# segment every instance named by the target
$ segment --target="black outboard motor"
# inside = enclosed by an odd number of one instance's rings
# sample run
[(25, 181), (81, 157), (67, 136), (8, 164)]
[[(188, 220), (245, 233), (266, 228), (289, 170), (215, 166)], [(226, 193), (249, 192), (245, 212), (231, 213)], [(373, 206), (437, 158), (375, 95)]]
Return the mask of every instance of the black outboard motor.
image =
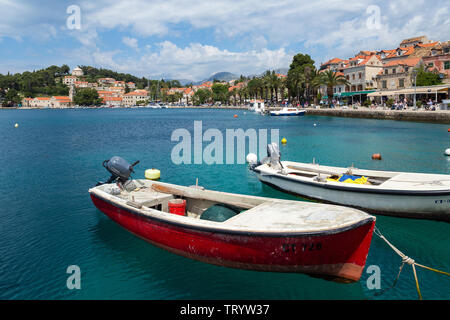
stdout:
[(103, 183), (100, 182), (96, 185), (109, 184), (116, 181), (123, 184), (127, 182), (131, 175), (134, 171), (134, 167), (141, 161), (136, 161), (134, 164), (130, 165), (127, 161), (120, 157), (115, 156), (108, 160), (104, 160), (103, 165), (111, 174), (111, 176), (107, 182)]

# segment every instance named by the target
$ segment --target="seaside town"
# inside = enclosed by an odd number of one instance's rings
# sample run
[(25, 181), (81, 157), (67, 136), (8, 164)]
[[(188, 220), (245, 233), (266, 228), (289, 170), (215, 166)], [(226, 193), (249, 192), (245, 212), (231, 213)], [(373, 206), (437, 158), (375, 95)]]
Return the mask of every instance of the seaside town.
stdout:
[[(255, 103), (265, 104), (269, 109), (287, 105), (300, 107), (345, 108), (351, 107), (386, 108), (398, 110), (410, 108), (421, 108), (425, 110), (446, 110), (450, 89), (450, 41), (437, 41), (422, 36), (403, 40), (396, 48), (383, 49), (378, 51), (358, 51), (354, 57), (342, 58), (337, 57), (323, 63), (316, 69), (314, 62), (308, 55), (297, 54), (288, 72), (282, 73), (267, 71), (262, 76), (244, 77), (227, 81), (215, 79), (198, 84), (181, 85), (179, 81), (156, 81), (143, 79), (139, 86), (135, 82), (115, 79), (111, 77), (88, 77), (82, 69), (89, 71), (91, 67), (76, 67), (68, 74), (54, 77), (55, 84), (66, 86), (69, 95), (59, 95), (49, 96), (41, 94), (35, 95), (14, 90), (13, 98), (8, 98), (8, 91), (12, 88), (2, 88), (4, 95), (1, 99), (3, 107), (36, 108), (68, 108), (84, 106), (101, 107), (150, 107), (161, 106), (178, 107), (201, 106), (223, 106), (246, 107)], [(91, 99), (79, 99), (80, 95)]]
[(0, 27), (0, 175), (1, 227), (0, 300), (146, 300), (145, 309), (169, 318), (222, 318), (256, 316), (275, 320), (297, 315), (302, 299), (308, 308), (315, 299), (335, 317), (337, 308), (326, 308), (326, 300), (367, 301), (450, 300), (450, 33), (450, 1), (438, 0), (433, 4), (420, 0), (346, 2), (341, 0), (302, 1), (296, 0), (104, 1), (0, 0), (2, 21)]

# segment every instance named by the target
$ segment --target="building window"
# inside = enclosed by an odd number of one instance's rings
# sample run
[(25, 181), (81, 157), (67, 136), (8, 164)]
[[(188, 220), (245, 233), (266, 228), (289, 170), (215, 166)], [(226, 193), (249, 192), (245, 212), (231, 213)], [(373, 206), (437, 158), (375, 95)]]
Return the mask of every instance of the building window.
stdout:
[(399, 79), (399, 87), (403, 88), (404, 86), (404, 79)]
[(385, 75), (388, 75), (388, 69), (385, 69)]
[(355, 74), (352, 74), (352, 79), (355, 80)]
[(359, 79), (362, 79), (362, 73), (359, 73)]
[(444, 66), (445, 70), (449, 70), (450, 68), (450, 61), (445, 61)]
[(396, 74), (396, 70), (395, 67), (392, 71), (393, 74)]
[(387, 82), (388, 81), (384, 80), (382, 82), (382, 87), (383, 89), (387, 89)]
[(409, 67), (406, 66), (404, 69), (406, 73), (407, 72), (409, 71)]

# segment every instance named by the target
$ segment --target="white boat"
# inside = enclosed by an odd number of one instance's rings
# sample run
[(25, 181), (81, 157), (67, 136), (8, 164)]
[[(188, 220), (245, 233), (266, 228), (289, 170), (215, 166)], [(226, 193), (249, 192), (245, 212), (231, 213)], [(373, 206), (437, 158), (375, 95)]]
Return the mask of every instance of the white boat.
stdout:
[(325, 166), (314, 163), (310, 164), (287, 161), (280, 161), (279, 153), (276, 145), (269, 145), (268, 150), (271, 155), (260, 163), (253, 163), (250, 167), (256, 174), (260, 181), (277, 189), (306, 198), (334, 204), (344, 205), (365, 210), (374, 213), (403, 217), (450, 221), (450, 175), (381, 171)]
[(270, 112), (270, 115), (273, 116), (304, 116), (306, 112), (306, 110), (301, 110), (297, 108), (287, 107), (283, 107), (281, 110), (273, 111)]

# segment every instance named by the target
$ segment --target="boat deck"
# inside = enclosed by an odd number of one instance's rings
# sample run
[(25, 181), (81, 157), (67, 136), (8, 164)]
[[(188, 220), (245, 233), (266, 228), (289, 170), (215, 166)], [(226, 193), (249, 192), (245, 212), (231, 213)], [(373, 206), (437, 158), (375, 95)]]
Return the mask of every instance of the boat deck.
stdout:
[(354, 210), (349, 210), (349, 208), (328, 205), (324, 206), (310, 203), (294, 202), (289, 201), (287, 202), (269, 201), (242, 213), (224, 222), (226, 225), (245, 228), (250, 227), (265, 229), (269, 231), (274, 230), (303, 231), (313, 230), (318, 231), (323, 230), (344, 228), (349, 225), (353, 225), (356, 221), (360, 221), (365, 219), (369, 216), (362, 211)]
[[(297, 233), (320, 232), (341, 229), (363, 221), (371, 220), (375, 218), (360, 210), (338, 206), (296, 201), (274, 199), (240, 195), (200, 189), (170, 185), (165, 183), (145, 181), (143, 185), (131, 191), (122, 190), (117, 194), (111, 193), (111, 188), (118, 188), (114, 185), (104, 185), (91, 189), (90, 192), (101, 196), (114, 203), (131, 207), (147, 216), (185, 224), (211, 227), (215, 227), (219, 229), (236, 230), (252, 232), (274, 232)], [(202, 213), (213, 205), (220, 203), (237, 206), (241, 205), (241, 212), (222, 222), (210, 221), (201, 219)], [(168, 202), (176, 198), (186, 198), (186, 216), (180, 216), (169, 213)], [(155, 191), (152, 186), (173, 188), (179, 194), (173, 194)], [(179, 195), (184, 192), (184, 196)]]

